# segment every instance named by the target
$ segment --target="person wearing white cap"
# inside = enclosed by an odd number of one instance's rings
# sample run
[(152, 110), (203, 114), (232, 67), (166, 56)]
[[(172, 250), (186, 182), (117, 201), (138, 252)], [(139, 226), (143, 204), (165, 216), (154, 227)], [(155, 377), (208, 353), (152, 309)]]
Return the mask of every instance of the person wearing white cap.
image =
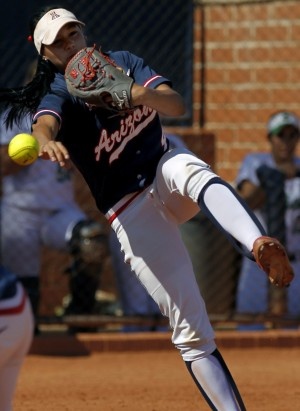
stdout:
[(64, 26), (69, 23), (74, 23), (78, 25), (83, 27), (85, 24), (77, 19), (75, 15), (71, 12), (67, 10), (60, 8), (56, 8), (58, 9), (51, 10), (44, 14), (42, 18), (38, 22), (35, 27), (34, 32), (34, 43), (37, 50), (42, 55), (42, 45), (51, 45), (54, 41), (60, 29)]
[[(193, 217), (201, 210), (237, 246), (242, 243), (247, 250), (247, 255), (255, 260), (262, 267), (269, 279), (279, 287), (286, 287), (293, 279), (293, 271), (284, 248), (277, 239), (268, 237), (253, 213), (232, 187), (213, 172), (209, 165), (185, 148), (171, 148), (160, 121), (160, 115), (180, 118), (186, 110), (182, 96), (173, 89), (171, 81), (158, 73), (141, 58), (127, 51), (112, 51), (104, 53), (107, 61), (123, 70), (132, 80), (130, 95), (131, 109), (117, 113), (103, 105), (99, 96), (99, 106), (94, 102), (92, 106), (68, 93), (64, 73), (67, 62), (86, 44), (81, 22), (60, 9), (53, 9), (36, 17), (32, 24), (31, 34), (44, 63), (38, 72), (35, 79), (28, 89), (0, 91), (0, 100), (9, 97), (12, 105), (11, 120), (23, 109), (27, 98), (27, 109), (34, 110), (32, 132), (40, 144), (40, 157), (57, 162), (64, 166), (70, 157), (83, 175), (94, 197), (99, 211), (103, 213), (117, 235), (124, 258), (158, 306), (164, 316), (168, 317), (172, 333), (172, 342), (179, 351), (194, 382), (210, 408), (216, 411), (244, 411), (246, 408), (234, 380), (217, 347), (213, 330), (195, 276), (191, 259), (181, 237), (179, 226)], [(39, 91), (39, 98), (34, 103), (32, 90)], [(46, 81), (41, 89), (41, 80), (46, 77)]]
[(236, 181), (237, 188), (240, 194), (252, 208), (266, 229), (268, 234), (280, 239), (287, 249), (295, 274), (295, 279), (288, 289), (279, 290), (268, 283), (261, 274), (261, 270), (251, 260), (243, 259), (237, 290), (236, 311), (242, 314), (258, 314), (263, 313), (273, 315), (291, 314), (296, 316), (300, 316), (300, 182), (300, 158), (295, 155), (300, 136), (300, 125), (298, 116), (293, 112), (281, 111), (272, 115), (267, 123), (267, 138), (270, 145), (270, 152), (259, 152), (248, 154), (243, 160)]

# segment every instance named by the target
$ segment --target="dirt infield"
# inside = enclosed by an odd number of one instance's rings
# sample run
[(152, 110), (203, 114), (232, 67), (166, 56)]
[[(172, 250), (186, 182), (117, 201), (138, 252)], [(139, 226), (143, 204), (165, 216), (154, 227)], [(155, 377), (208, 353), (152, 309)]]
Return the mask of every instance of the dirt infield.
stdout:
[[(150, 351), (135, 353), (95, 353), (88, 356), (64, 357), (55, 357), (30, 355), (26, 360), (20, 377), (15, 399), (15, 411), (126, 411), (179, 411), (205, 410), (209, 409), (194, 386), (176, 350)], [(249, 349), (223, 349), (222, 352), (238, 384), (247, 406), (247, 410), (260, 411), (294, 411), (300, 409), (300, 349), (253, 348)]]
[[(153, 333), (147, 344), (147, 337), (137, 336), (136, 340), (143, 341), (145, 350), (132, 350), (125, 344), (125, 351), (120, 350), (120, 346), (112, 345), (103, 351), (74, 350), (66, 351), (66, 355), (58, 355), (54, 345), (59, 345), (58, 340), (49, 339), (53, 349), (48, 355), (34, 354), (42, 351), (42, 345), (36, 345), (26, 359), (20, 376), (15, 398), (15, 411), (176, 411), (209, 410), (193, 383), (176, 349), (165, 348), (163, 336), (158, 336), (159, 346), (155, 344)], [(234, 376), (245, 401), (248, 410), (259, 411), (294, 411), (300, 409), (300, 346), (289, 342), (293, 340), (286, 335), (281, 341), (282, 348), (274, 338), (269, 337), (264, 340), (253, 333), (252, 340), (257, 340), (254, 345), (249, 344), (250, 337), (240, 336), (246, 341), (245, 348), (241, 348), (241, 344), (233, 344), (233, 334), (229, 343), (234, 348), (228, 348), (224, 338), (219, 338), (222, 353)], [(117, 339), (117, 336), (90, 336), (80, 337), (84, 341)], [(127, 335), (126, 340), (134, 348), (135, 335)], [(71, 344), (67, 338), (66, 345)], [(159, 345), (164, 346), (160, 351)], [(125, 341), (125, 337), (119, 337)]]

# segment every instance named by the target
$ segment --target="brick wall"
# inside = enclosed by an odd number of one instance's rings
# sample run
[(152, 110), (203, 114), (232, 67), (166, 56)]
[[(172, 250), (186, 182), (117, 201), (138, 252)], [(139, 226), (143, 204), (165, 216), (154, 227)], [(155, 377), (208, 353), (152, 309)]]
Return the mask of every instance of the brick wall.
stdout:
[(265, 125), (269, 115), (275, 111), (283, 109), (292, 110), (300, 114), (299, 90), (300, 86), (300, 1), (244, 1), (196, 1), (194, 16), (194, 120), (193, 125), (194, 129), (202, 127), (216, 135), (215, 148), (215, 168), (220, 175), (230, 182), (234, 180), (241, 160), (246, 153), (259, 150), (269, 150), (265, 135)]

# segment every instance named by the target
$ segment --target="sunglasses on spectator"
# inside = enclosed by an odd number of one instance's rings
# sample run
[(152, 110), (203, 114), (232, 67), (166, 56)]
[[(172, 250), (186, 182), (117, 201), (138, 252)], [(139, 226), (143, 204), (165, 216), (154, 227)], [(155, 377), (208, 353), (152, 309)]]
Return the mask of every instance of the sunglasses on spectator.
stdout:
[(295, 129), (295, 130), (288, 132), (284, 132), (283, 130), (276, 134), (273, 134), (280, 138), (286, 138), (293, 139), (299, 137), (299, 131)]

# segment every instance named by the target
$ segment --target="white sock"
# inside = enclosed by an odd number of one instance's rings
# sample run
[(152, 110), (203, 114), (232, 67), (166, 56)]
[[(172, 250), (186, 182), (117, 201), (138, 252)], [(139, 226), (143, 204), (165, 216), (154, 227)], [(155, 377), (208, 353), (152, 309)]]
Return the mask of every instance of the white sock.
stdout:
[(212, 215), (223, 228), (225, 230), (233, 236), (236, 240), (242, 244), (251, 252), (253, 247), (253, 243), (258, 237), (262, 236), (262, 233), (249, 214), (234, 194), (225, 184), (214, 183), (208, 186), (203, 196), (203, 200), (206, 206)]
[(191, 371), (208, 398), (217, 411), (239, 411), (245, 408), (241, 408), (238, 404), (234, 393), (226, 375), (219, 361), (212, 355), (195, 361), (191, 363)]

